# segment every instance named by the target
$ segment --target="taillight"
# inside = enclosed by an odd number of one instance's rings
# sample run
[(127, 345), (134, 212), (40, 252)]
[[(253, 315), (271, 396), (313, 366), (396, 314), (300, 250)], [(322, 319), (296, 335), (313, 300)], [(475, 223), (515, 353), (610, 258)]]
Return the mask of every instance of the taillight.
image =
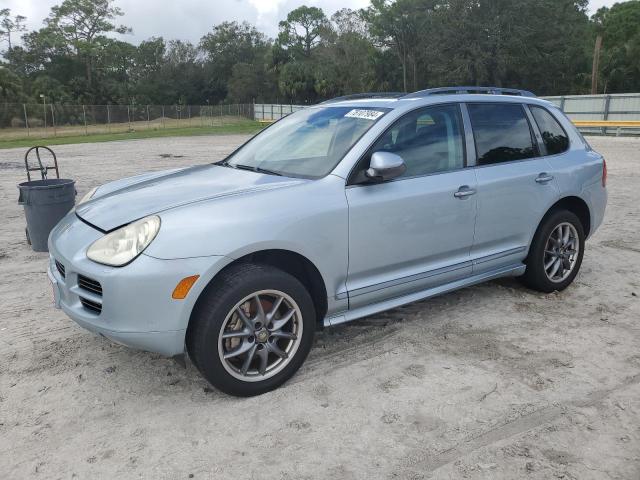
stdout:
[(602, 181), (602, 186), (605, 187), (606, 187), (607, 179), (607, 168), (606, 161), (603, 157)]

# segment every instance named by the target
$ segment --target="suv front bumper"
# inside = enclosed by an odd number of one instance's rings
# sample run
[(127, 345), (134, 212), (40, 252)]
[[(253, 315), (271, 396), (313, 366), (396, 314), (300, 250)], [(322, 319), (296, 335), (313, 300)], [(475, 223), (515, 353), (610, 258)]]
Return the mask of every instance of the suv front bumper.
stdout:
[[(104, 234), (77, 219), (74, 214), (69, 214), (55, 227), (49, 238), (50, 257), (47, 272), (53, 287), (56, 306), (82, 327), (106, 337), (120, 344), (169, 356), (183, 354), (186, 331), (192, 310), (198, 297), (213, 276), (230, 261), (227, 257), (218, 256), (162, 260), (142, 254), (131, 263), (123, 267), (111, 267), (95, 263), (87, 258), (85, 252), (89, 245)], [(181, 279), (193, 275), (201, 275), (184, 300), (172, 299), (173, 290)]]

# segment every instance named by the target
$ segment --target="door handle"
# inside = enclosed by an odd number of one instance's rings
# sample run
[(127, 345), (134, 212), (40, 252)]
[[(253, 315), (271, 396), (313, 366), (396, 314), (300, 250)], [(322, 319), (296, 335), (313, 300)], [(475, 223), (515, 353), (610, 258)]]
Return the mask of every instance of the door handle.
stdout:
[(458, 191), (454, 193), (454, 197), (459, 199), (463, 199), (473, 195), (476, 193), (476, 189), (472, 189), (468, 186), (465, 185), (460, 187)]
[(545, 184), (553, 180), (554, 178), (553, 176), (548, 174), (545, 172), (539, 174), (535, 181), (540, 184)]

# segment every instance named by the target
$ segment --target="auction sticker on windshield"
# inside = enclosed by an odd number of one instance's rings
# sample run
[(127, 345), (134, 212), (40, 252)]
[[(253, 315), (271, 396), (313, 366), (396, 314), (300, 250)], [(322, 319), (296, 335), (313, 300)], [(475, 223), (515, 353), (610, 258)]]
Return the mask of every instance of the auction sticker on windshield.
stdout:
[(376, 120), (386, 112), (381, 111), (365, 109), (354, 109), (345, 114), (345, 117), (350, 118), (355, 118), (371, 120)]

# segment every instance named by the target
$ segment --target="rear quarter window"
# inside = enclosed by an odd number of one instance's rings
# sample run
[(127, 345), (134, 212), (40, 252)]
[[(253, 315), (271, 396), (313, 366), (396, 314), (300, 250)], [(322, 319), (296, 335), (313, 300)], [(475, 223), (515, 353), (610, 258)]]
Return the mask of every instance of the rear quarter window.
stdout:
[(537, 124), (541, 134), (547, 151), (547, 155), (555, 155), (560, 154), (568, 150), (569, 146), (569, 140), (567, 134), (559, 123), (552, 114), (542, 107), (530, 105), (529, 108)]

